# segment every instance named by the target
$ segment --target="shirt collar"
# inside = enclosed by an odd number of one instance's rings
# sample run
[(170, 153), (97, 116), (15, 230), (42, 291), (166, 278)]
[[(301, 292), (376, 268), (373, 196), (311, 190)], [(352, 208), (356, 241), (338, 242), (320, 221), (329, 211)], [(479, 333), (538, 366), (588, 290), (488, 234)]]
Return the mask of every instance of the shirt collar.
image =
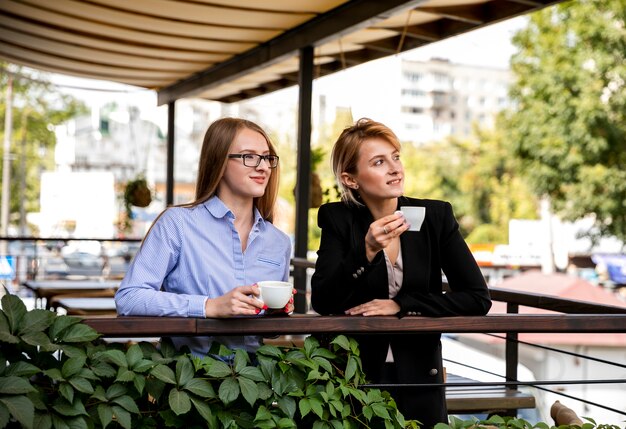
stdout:
[[(227, 215), (234, 219), (234, 215), (230, 209), (215, 195), (207, 200), (203, 204), (210, 213), (216, 218), (223, 218)], [(265, 225), (265, 221), (262, 217), (258, 209), (254, 206), (254, 225), (261, 227)]]

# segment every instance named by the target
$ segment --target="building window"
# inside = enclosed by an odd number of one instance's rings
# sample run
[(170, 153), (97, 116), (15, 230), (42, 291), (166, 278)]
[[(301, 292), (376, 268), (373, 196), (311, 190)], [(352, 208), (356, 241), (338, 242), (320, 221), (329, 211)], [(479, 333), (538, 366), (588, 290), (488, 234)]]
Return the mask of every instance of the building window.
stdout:
[(409, 72), (404, 72), (403, 74), (405, 79), (412, 82), (416, 82), (420, 81), (423, 77), (423, 75), (419, 73)]
[(401, 112), (406, 113), (419, 114), (423, 113), (423, 109), (418, 107), (412, 106), (402, 106), (401, 108)]

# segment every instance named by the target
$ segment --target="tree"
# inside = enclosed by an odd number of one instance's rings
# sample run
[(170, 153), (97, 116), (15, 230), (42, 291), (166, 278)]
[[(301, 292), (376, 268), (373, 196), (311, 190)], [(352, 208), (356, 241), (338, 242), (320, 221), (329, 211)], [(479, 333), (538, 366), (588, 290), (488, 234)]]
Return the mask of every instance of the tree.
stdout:
[(540, 195), (549, 197), (556, 213), (566, 220), (575, 220), (587, 216), (595, 217), (595, 226), (589, 233), (590, 237), (611, 236), (626, 240), (626, 139), (626, 22), (626, 3), (622, 0), (581, 0), (560, 4), (531, 15), (528, 27), (520, 31), (513, 40), (519, 51), (512, 59), (512, 70), (517, 79), (510, 93), (517, 108), (507, 115), (508, 135), (516, 156), (520, 159), (533, 189)]
[(10, 212), (10, 223), (16, 225), (20, 222), (20, 206), (24, 204), (24, 212), (37, 211), (39, 207), (40, 174), (42, 170), (51, 169), (54, 165), (54, 146), (56, 141), (53, 127), (82, 112), (86, 112), (86, 107), (70, 96), (60, 93), (42, 76), (17, 67), (9, 68), (8, 64), (0, 62), (0, 92), (1, 96), (0, 111), (0, 124), (3, 128), (0, 133), (0, 140), (4, 138), (4, 120), (6, 113), (6, 89), (9, 73), (13, 74), (13, 127), (11, 139)]
[(462, 140), (451, 137), (446, 140), (417, 148), (409, 144), (404, 144), (402, 154), (406, 179), (405, 191), (407, 195), (445, 200), (451, 202), (463, 233), (469, 243), (508, 243), (508, 222), (515, 218), (533, 219), (537, 217), (537, 202), (518, 172), (518, 165), (511, 155), (507, 143), (499, 131), (490, 131), (474, 128), (475, 139)]

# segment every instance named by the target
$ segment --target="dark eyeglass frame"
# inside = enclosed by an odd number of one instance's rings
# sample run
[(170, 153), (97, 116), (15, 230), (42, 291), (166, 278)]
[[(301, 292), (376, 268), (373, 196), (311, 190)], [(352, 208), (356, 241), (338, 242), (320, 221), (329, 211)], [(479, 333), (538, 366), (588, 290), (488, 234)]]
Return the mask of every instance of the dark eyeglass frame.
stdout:
[(279, 156), (275, 155), (262, 155), (250, 153), (245, 153), (243, 154), (228, 154), (228, 159), (232, 159), (241, 158), (245, 167), (255, 168), (259, 166), (261, 161), (262, 160), (266, 161), (267, 165), (272, 169), (277, 167), (279, 162)]

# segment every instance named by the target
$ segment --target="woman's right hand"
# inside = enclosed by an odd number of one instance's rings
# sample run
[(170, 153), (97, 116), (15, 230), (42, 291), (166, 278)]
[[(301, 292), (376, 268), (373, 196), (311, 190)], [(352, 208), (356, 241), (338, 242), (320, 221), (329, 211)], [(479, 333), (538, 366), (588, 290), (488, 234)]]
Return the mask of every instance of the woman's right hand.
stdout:
[(214, 318), (222, 318), (243, 315), (249, 315), (253, 316), (259, 314), (261, 310), (267, 308), (263, 302), (256, 298), (260, 294), (258, 286), (255, 284), (253, 285), (239, 286), (227, 293), (215, 299), (208, 299), (205, 304), (205, 317)]
[(371, 263), (377, 253), (387, 247), (393, 240), (404, 232), (409, 229), (410, 225), (406, 221), (401, 212), (398, 211), (391, 215), (385, 216), (371, 223), (365, 238), (366, 256)]

